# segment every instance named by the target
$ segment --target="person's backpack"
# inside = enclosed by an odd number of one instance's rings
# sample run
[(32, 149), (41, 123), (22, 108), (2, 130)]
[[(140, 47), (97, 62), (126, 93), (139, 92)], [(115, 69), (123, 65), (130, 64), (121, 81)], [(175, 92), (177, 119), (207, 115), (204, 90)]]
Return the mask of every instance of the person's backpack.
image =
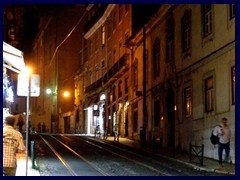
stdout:
[[(210, 138), (211, 143), (214, 145), (219, 144), (219, 137), (218, 136), (213, 134), (213, 131), (215, 130), (212, 130)], [(217, 126), (222, 127), (220, 125)]]

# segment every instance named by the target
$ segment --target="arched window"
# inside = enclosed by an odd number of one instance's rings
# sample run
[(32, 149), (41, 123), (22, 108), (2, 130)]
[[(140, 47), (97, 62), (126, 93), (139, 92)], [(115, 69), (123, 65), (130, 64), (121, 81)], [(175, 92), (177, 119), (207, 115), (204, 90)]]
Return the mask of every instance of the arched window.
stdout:
[(184, 14), (181, 20), (181, 26), (182, 42), (182, 52), (184, 56), (184, 57), (188, 55), (190, 55), (191, 41), (191, 10), (185, 10)]

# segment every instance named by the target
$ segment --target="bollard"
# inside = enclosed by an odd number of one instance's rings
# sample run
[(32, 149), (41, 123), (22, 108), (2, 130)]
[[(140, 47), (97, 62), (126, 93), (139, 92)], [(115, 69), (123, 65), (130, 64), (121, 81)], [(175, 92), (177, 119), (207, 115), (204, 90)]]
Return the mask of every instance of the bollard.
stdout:
[(35, 169), (35, 145), (34, 141), (31, 141), (31, 157), (32, 165), (32, 169)]

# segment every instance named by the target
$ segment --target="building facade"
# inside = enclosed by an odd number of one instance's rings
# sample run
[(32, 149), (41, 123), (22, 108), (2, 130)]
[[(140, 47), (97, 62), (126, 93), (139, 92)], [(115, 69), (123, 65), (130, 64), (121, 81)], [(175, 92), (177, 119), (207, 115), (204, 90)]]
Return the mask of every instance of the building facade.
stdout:
[[(231, 4), (169, 4), (157, 5), (107, 4), (90, 4), (77, 8), (69, 9), (54, 17), (42, 19), (41, 32), (35, 42), (36, 62), (38, 66), (38, 73), (42, 75), (41, 82), (41, 96), (33, 102), (32, 111), (35, 115), (36, 123), (46, 120), (50, 132), (92, 134), (97, 130), (103, 135), (115, 135), (139, 141), (141, 132), (145, 131), (146, 142), (153, 145), (158, 140), (161, 146), (176, 150), (189, 151), (189, 143), (196, 145), (204, 145), (204, 156), (217, 159), (217, 147), (212, 145), (209, 139), (211, 131), (215, 125), (219, 124), (222, 117), (227, 117), (232, 131), (231, 148), (232, 162), (235, 162), (235, 28), (235, 6)], [(60, 94), (66, 87), (72, 96), (67, 101)], [(45, 95), (45, 90), (48, 86), (54, 90), (54, 96)], [(71, 17), (72, 21), (64, 15), (67, 11)]]
[(136, 64), (139, 78), (138, 83), (142, 83), (144, 75), (141, 71), (144, 66), (143, 55), (142, 51), (146, 51), (146, 96), (147, 106), (142, 106), (144, 99), (137, 104), (145, 109), (138, 109), (138, 116), (142, 114), (139, 111), (146, 110), (147, 114), (147, 128), (146, 133), (148, 142), (154, 143), (155, 140), (160, 140), (161, 146), (173, 148), (177, 150), (189, 151), (189, 143), (200, 146), (204, 144), (204, 156), (217, 159), (217, 146), (213, 146), (209, 139), (211, 131), (216, 125), (220, 123), (222, 117), (227, 117), (232, 131), (231, 146), (231, 153), (232, 161), (235, 162), (235, 54), (235, 14), (234, 5), (226, 4), (217, 5), (219, 4), (204, 5), (196, 4), (172, 5), (163, 4), (155, 16), (145, 24), (145, 39), (143, 31), (141, 31), (130, 39), (129, 44), (137, 45), (145, 40), (145, 46), (133, 46), (134, 51), (132, 63)]
[[(33, 63), (35, 66), (33, 72), (40, 75), (40, 96), (36, 98), (31, 98), (31, 111), (33, 122), (33, 127), (37, 130), (38, 125), (44, 122), (45, 123), (47, 132), (58, 133), (74, 133), (75, 128), (74, 110), (74, 101), (75, 97), (74, 93), (74, 76), (80, 66), (79, 55), (79, 51), (81, 48), (82, 43), (81, 42), (82, 26), (78, 25), (82, 21), (84, 21), (84, 5), (71, 5), (64, 7), (60, 5), (58, 12), (53, 15), (42, 16), (40, 20), (39, 27), (40, 31), (34, 42), (34, 54)], [(48, 95), (46, 92), (48, 89)], [(65, 95), (69, 95), (66, 98)]]

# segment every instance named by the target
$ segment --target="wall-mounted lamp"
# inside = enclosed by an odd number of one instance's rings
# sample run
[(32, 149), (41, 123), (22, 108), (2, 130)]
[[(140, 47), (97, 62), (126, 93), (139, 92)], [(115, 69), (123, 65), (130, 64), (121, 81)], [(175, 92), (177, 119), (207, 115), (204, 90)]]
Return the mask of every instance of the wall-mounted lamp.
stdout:
[(177, 106), (175, 104), (174, 106), (174, 111), (176, 111), (177, 110)]

